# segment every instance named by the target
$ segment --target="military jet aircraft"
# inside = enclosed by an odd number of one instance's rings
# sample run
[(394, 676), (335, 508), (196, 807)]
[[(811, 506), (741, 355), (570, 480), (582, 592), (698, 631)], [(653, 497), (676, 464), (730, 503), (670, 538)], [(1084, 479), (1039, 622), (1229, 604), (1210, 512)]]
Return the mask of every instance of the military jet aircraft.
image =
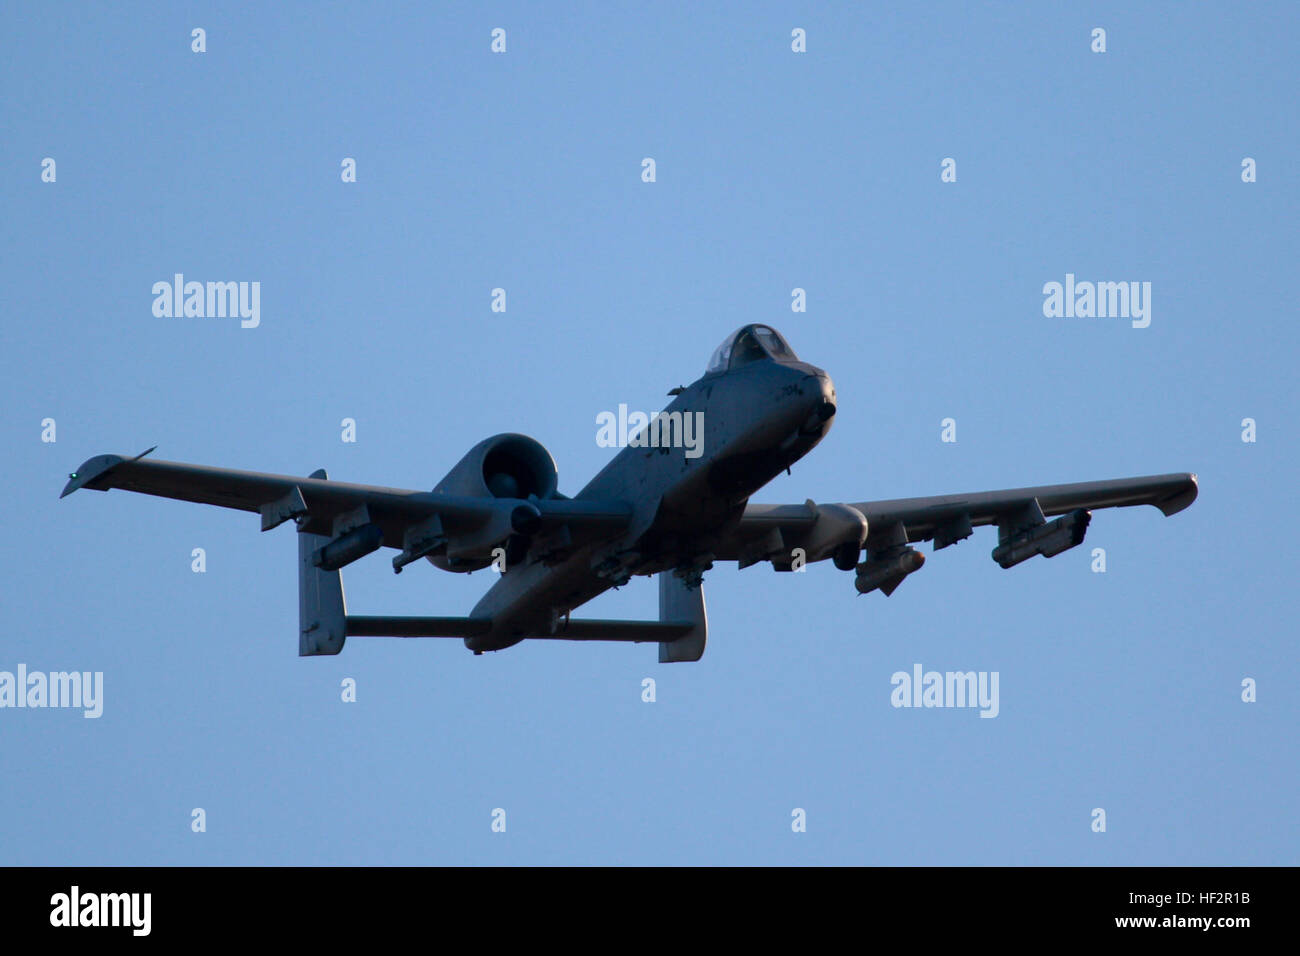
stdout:
[[(661, 662), (698, 661), (704, 652), (707, 628), (701, 576), (717, 561), (735, 561), (742, 568), (766, 561), (778, 572), (827, 559), (855, 576), (856, 591), (890, 594), (925, 562), (913, 543), (931, 540), (936, 551), (968, 537), (976, 526), (997, 525), (998, 543), (991, 556), (1005, 569), (1038, 555), (1051, 557), (1082, 543), (1093, 509), (1150, 504), (1169, 516), (1188, 507), (1198, 495), (1196, 475), (1185, 473), (943, 496), (854, 503), (752, 504), (749, 497), (816, 446), (829, 431), (837, 410), (835, 389), (826, 371), (800, 360), (779, 333), (764, 324), (748, 324), (729, 336), (714, 353), (704, 375), (688, 387), (672, 389), (673, 402), (649, 420), (583, 489), (571, 498), (558, 492), (556, 464), (541, 443), (521, 434), (498, 434), (475, 445), (430, 492), (330, 481), (322, 469), (305, 478), (217, 468), (120, 455), (92, 457), (71, 474), (61, 496), (83, 488), (105, 491), (115, 488), (259, 513), (263, 532), (293, 519), (299, 532), (300, 656), (338, 654), (349, 636), (458, 637), (476, 654), (535, 639), (655, 642)], [(449, 572), (469, 572), (496, 563), (501, 575), (467, 617), (368, 616), (348, 614), (339, 569), (381, 548), (395, 548), (394, 571), (422, 558)], [(638, 574), (659, 576), (659, 621), (573, 620), (571, 611)]]

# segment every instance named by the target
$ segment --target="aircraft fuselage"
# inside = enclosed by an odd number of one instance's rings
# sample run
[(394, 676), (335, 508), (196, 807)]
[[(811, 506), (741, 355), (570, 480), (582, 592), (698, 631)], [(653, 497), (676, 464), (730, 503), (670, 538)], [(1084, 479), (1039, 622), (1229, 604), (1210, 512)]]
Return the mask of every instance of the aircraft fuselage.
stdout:
[(711, 562), (709, 543), (738, 521), (750, 496), (809, 452), (829, 432), (835, 409), (835, 390), (827, 373), (805, 362), (767, 360), (703, 376), (674, 398), (660, 415), (702, 413), (703, 441), (696, 458), (680, 443), (666, 447), (624, 447), (574, 498), (625, 501), (633, 508), (629, 530), (615, 538), (566, 552), (561, 545), (540, 541), (533, 546), (552, 555), (546, 559), (521, 561), (508, 568), (474, 608), (470, 616), (492, 619), (490, 632), (465, 639), (466, 646), (476, 651), (504, 649), (534, 634), (551, 634), (558, 619), (612, 587), (625, 583), (630, 577), (674, 570), (695, 581)]

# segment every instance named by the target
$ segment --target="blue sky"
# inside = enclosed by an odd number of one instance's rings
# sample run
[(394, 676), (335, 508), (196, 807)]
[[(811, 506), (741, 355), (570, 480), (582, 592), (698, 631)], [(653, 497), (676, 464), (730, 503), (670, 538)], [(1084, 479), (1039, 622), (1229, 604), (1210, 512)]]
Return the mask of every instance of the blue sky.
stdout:
[[(0, 276), (7, 299), (2, 344), (9, 545), (0, 554), (6, 613), (0, 669), (103, 671), (105, 713), (0, 709), (0, 864), (1294, 864), (1297, 860), (1296, 550), (1289, 525), (1296, 456), (1296, 8), (1290, 4), (934, 4), (897, 10), (809, 4), (491, 5), (6, 5), (0, 16)], [(989, 560), (993, 531), (935, 555), (891, 597), (855, 595), (851, 577), (825, 563), (797, 575), (719, 565), (706, 577), (711, 639), (700, 664), (657, 665), (653, 646), (530, 644), (475, 658), (456, 641), (352, 641), (339, 658), (296, 658), (296, 543), (288, 527), (260, 536), (256, 516), (118, 492), (57, 498), (66, 474), (94, 453), (143, 451), (174, 460), (429, 489), (475, 441), (520, 430), (548, 446), (571, 495), (613, 454), (594, 442), (599, 411), (662, 408), (668, 388), (694, 380), (721, 338), (748, 321), (769, 322), (835, 379), (841, 407), (827, 441), (755, 501), (852, 501), (1180, 471), (1200, 474), (1201, 499), (1172, 519), (1150, 508), (1096, 512), (1085, 547), (1004, 571)], [(416, 566), (398, 578), (378, 555), (345, 569), (350, 607), (361, 613), (465, 614), (492, 580)], [(890, 675), (914, 666), (1000, 673), (1000, 714), (890, 707)], [(153, 316), (151, 285), (180, 271), (191, 279), (260, 281), (262, 322)], [(1044, 317), (1042, 286), (1065, 278), (1152, 283), (1152, 323)], [(585, 609), (596, 617), (653, 617), (654, 583), (641, 578)], [(489, 52), (492, 28), (506, 29), (507, 53)], [(340, 182), (342, 158), (356, 158), (357, 183)], [(1106, 548), (1107, 573), (1091, 572), (1091, 548)], [(192, 28), (206, 29), (207, 53), (190, 52)], [(790, 51), (792, 28), (807, 30), (807, 53)], [(1092, 28), (1107, 29), (1107, 52), (1090, 51)], [(791, 312), (792, 288), (807, 289), (807, 312)], [(657, 702), (641, 702), (642, 678), (657, 679)], [(1241, 182), (1242, 158), (1256, 159), (1258, 182)], [(939, 181), (944, 157), (957, 160), (957, 182)], [(357, 680), (357, 703), (339, 701), (345, 677)], [(791, 832), (791, 809), (807, 811), (807, 833)], [(1258, 702), (1241, 701), (1242, 679), (1258, 681)], [(340, 441), (342, 418), (357, 421), (357, 442)], [(657, 182), (641, 182), (642, 158), (656, 159)], [(957, 420), (957, 442), (939, 441), (945, 417)], [(507, 312), (489, 309), (495, 287), (507, 289)]]

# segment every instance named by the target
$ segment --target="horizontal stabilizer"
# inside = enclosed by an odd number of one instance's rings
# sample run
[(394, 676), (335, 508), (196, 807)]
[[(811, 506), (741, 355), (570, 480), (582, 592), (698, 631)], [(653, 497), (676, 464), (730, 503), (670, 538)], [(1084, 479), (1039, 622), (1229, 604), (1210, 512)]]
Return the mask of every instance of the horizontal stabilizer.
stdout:
[(532, 635), (533, 638), (584, 641), (653, 642), (657, 643), (670, 642), (687, 635), (696, 627), (690, 621), (646, 621), (589, 619), (585, 620), (571, 620), (551, 635)]
[[(491, 629), (491, 620), (487, 618), (453, 617), (377, 616), (351, 615), (346, 618), (346, 633), (348, 637), (428, 637), (461, 638), (482, 635)], [(696, 626), (690, 621), (673, 622), (589, 619), (568, 621), (553, 634), (534, 633), (526, 636), (530, 639), (589, 641), (654, 642), (673, 641), (690, 633)]]
[(348, 637), (443, 637), (462, 638), (484, 634), (491, 628), (490, 618), (448, 617), (381, 616), (349, 615), (346, 619), (346, 632)]

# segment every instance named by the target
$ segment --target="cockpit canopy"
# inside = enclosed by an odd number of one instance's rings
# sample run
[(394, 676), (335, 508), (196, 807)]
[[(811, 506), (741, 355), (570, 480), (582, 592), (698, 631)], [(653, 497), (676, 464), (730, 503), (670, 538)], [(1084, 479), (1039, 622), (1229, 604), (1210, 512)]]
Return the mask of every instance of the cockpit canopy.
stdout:
[(741, 328), (727, 337), (714, 352), (706, 370), (706, 374), (732, 369), (757, 361), (768, 359), (779, 361), (799, 361), (797, 356), (778, 332), (766, 325), (750, 324)]

